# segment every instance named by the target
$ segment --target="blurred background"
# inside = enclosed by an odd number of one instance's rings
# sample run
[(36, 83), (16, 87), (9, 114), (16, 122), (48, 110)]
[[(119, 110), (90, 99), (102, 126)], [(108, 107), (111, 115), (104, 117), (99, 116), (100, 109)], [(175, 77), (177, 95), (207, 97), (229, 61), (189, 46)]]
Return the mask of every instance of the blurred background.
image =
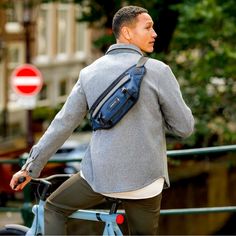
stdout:
[[(217, 147), (228, 145), (234, 146), (236, 142), (236, 32), (235, 28), (236, 18), (236, 5), (234, 0), (151, 0), (147, 1), (143, 0), (66, 0), (62, 1), (26, 0), (0, 0), (0, 162), (0, 205), (4, 207), (24, 199), (22, 193), (13, 194), (8, 186), (12, 173), (19, 169), (20, 159), (42, 135), (55, 115), (59, 111), (77, 80), (81, 69), (102, 55), (115, 40), (111, 30), (112, 18), (115, 12), (121, 7), (127, 5), (136, 5), (147, 8), (154, 21), (154, 28), (158, 35), (153, 53), (149, 56), (165, 62), (171, 67), (181, 87), (184, 99), (191, 108), (195, 118), (195, 131), (192, 136), (185, 140), (179, 139), (167, 133), (168, 150), (178, 150), (208, 147)], [(236, 177), (235, 171), (236, 161), (236, 155), (233, 149), (227, 149), (227, 151), (201, 154), (196, 153), (183, 156), (169, 155), (170, 174), (172, 187), (163, 193), (163, 209), (177, 208), (236, 205), (236, 194), (234, 188)], [(232, 213), (217, 214), (173, 216), (162, 216), (160, 224), (160, 234), (236, 234), (233, 223), (236, 216)], [(36, 101), (33, 107), (29, 107), (21, 102), (23, 96), (16, 93), (12, 87), (11, 78), (14, 69), (25, 63), (31, 63), (39, 69), (43, 78), (42, 90), (34, 97)], [(82, 159), (91, 135), (91, 128), (88, 117), (51, 159)], [(68, 163), (57, 162), (48, 164), (41, 176), (47, 176), (53, 173), (74, 173), (79, 170), (79, 163)], [(11, 212), (2, 210), (0, 217), (9, 223), (13, 220)]]

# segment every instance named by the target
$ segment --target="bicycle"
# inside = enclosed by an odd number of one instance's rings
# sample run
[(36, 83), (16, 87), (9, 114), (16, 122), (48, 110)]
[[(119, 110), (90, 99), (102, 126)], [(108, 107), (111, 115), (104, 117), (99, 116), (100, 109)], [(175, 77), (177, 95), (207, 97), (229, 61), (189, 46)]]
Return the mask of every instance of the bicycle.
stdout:
[[(32, 211), (34, 215), (32, 224), (30, 228), (22, 225), (16, 224), (8, 224), (4, 226), (4, 228), (0, 229), (0, 235), (24, 235), (29, 236), (36, 235), (34, 236), (44, 235), (44, 205), (47, 198), (59, 185), (72, 175), (66, 174), (57, 174), (44, 178), (32, 179), (30, 184), (35, 184), (36, 188), (36, 194), (39, 199), (39, 203), (32, 206)], [(112, 202), (112, 204), (109, 212), (102, 211), (86, 210), (79, 210), (70, 215), (69, 218), (76, 219), (94, 221), (101, 221), (105, 223), (105, 226), (103, 231), (103, 235), (123, 235), (121, 230), (118, 225), (121, 225), (124, 221), (124, 214), (117, 214), (118, 207), (121, 202), (119, 199), (108, 198), (108, 200)]]

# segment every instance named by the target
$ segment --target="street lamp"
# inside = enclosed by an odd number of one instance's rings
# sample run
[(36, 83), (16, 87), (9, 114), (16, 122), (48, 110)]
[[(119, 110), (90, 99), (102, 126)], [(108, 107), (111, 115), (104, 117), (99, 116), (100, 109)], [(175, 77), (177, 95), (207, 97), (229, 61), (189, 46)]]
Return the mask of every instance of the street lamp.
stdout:
[[(35, 25), (41, 0), (16, 0), (18, 1), (13, 1), (13, 6), (16, 19), (23, 27), (24, 29), (25, 51), (25, 62), (29, 64), (31, 63), (31, 56), (32, 50), (31, 52), (32, 32), (33, 26)], [(32, 114), (32, 109), (28, 109), (27, 112), (27, 145), (29, 150), (33, 145), (34, 143), (33, 131)]]
[(25, 59), (26, 63), (30, 63), (31, 61), (31, 48), (32, 28), (35, 25), (41, 0), (16, 0), (18, 1), (14, 1), (14, 9), (16, 20), (24, 27), (25, 39), (25, 46), (26, 54)]

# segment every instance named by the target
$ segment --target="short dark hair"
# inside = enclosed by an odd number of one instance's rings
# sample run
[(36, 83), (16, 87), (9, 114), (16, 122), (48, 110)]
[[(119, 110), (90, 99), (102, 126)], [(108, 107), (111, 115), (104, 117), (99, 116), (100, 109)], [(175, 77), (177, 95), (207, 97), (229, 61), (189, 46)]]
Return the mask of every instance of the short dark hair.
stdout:
[(121, 27), (125, 24), (129, 24), (133, 23), (135, 19), (139, 14), (144, 13), (148, 13), (148, 11), (144, 8), (136, 6), (126, 6), (124, 7), (123, 7), (114, 14), (112, 25), (112, 30), (114, 34), (116, 39), (119, 38)]

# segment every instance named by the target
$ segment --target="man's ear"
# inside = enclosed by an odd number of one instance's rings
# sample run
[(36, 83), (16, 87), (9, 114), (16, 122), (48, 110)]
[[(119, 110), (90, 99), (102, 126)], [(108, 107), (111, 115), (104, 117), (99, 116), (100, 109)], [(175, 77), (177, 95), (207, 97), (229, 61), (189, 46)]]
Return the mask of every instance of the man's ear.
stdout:
[(121, 29), (121, 33), (124, 38), (129, 41), (131, 38), (131, 31), (129, 27), (125, 26), (124, 25)]

